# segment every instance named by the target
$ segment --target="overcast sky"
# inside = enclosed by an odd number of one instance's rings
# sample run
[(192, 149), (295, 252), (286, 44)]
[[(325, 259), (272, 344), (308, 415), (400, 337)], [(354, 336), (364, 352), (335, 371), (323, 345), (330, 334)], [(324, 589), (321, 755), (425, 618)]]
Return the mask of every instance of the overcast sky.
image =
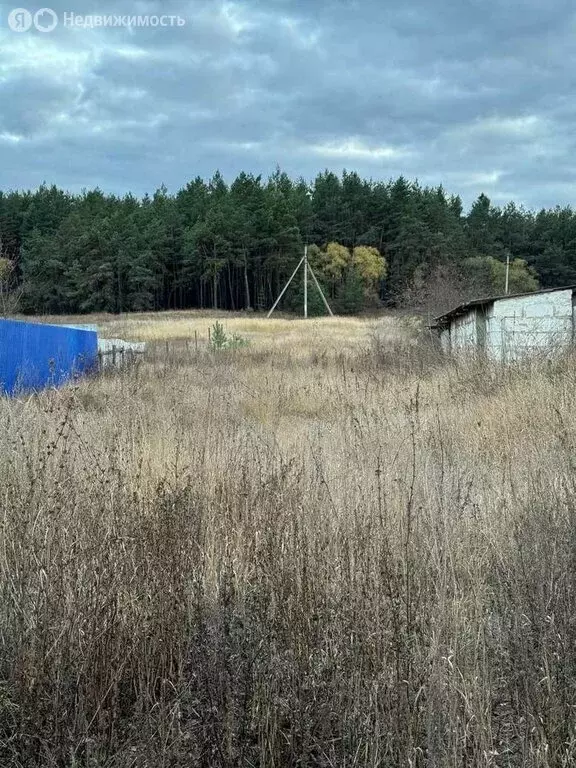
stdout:
[[(163, 182), (174, 192), (197, 174), (208, 177), (218, 168), (230, 180), (241, 170), (268, 175), (278, 164), (292, 175), (311, 179), (323, 168), (356, 170), (364, 176), (385, 180), (401, 174), (461, 194), (467, 205), (482, 191), (499, 204), (512, 199), (531, 207), (574, 203), (576, 159), (576, 6), (572, 0), (275, 0), (163, 2), (119, 0), (45, 0), (61, 20), (51, 33), (11, 31), (7, 22), (14, 5), (2, 5), (0, 28), (0, 188), (34, 188), (44, 181), (75, 191), (96, 186), (111, 192), (151, 193)], [(182, 27), (73, 29), (62, 25), (64, 12), (85, 15), (176, 14), (187, 22)], [(22, 1), (32, 13), (42, 7)]]

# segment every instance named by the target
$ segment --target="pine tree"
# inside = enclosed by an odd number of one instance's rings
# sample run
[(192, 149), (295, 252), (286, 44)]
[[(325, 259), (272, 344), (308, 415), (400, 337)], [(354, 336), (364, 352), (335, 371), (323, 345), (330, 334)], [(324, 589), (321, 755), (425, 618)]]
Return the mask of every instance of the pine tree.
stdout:
[[(114, 196), (95, 189), (73, 196), (53, 186), (43, 185), (34, 192), (0, 192), (0, 257), (11, 262), (11, 281), (22, 294), (22, 309), (29, 312), (123, 311), (215, 306), (227, 309), (270, 307), (302, 255), (305, 242), (310, 245), (310, 258), (332, 299), (344, 296), (346, 306), (357, 305), (357, 277), (349, 272), (349, 255), (340, 264), (334, 255), (362, 247), (375, 248), (388, 262), (387, 277), (379, 282), (381, 299), (399, 302), (426, 291), (425, 283), (439, 285), (439, 275), (453, 276), (454, 286), (442, 292), (452, 297), (465, 285), (465, 290), (491, 291), (495, 281), (499, 285), (507, 254), (512, 260), (515, 285), (552, 287), (576, 283), (576, 213), (568, 206), (533, 212), (511, 203), (499, 209), (482, 193), (466, 215), (459, 197), (447, 194), (442, 187), (427, 188), (401, 177), (389, 182), (371, 182), (348, 170), (340, 177), (328, 170), (319, 174), (311, 185), (303, 179), (293, 180), (278, 168), (264, 184), (261, 177), (242, 172), (229, 188), (219, 172), (206, 182), (198, 176), (173, 196), (161, 186), (152, 197)], [(376, 284), (368, 291), (365, 280), (364, 306), (377, 292)]]

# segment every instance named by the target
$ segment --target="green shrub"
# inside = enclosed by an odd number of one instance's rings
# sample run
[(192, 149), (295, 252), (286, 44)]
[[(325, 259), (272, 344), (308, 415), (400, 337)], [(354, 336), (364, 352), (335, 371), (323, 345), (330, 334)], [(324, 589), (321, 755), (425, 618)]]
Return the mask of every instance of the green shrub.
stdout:
[(251, 342), (238, 334), (228, 335), (223, 326), (218, 320), (212, 327), (210, 344), (213, 351), (219, 351), (233, 349), (245, 348), (249, 346)]

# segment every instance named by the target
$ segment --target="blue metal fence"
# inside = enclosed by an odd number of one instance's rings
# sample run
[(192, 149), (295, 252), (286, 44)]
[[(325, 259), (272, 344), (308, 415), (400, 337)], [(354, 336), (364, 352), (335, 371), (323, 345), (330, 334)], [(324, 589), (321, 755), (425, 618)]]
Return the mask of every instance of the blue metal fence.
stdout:
[(62, 384), (90, 370), (97, 364), (98, 348), (97, 332), (57, 326), (0, 319), (0, 393), (12, 395), (22, 392), (35, 391)]

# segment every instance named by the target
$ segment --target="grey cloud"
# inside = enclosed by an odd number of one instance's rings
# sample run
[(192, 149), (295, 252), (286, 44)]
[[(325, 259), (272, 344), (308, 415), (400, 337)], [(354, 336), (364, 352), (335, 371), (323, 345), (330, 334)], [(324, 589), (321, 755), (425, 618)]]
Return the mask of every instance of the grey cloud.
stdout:
[(574, 143), (572, 128), (576, 114), (576, 26), (573, 5), (565, 0), (416, 0), (398, 7), (378, 0), (198, 0), (194, 2), (102, 0), (96, 10), (63, 0), (51, 0), (57, 13), (178, 14), (187, 19), (185, 28), (58, 30), (50, 35), (29, 32), (25, 38), (0, 30), (0, 161), (6, 186), (29, 187), (46, 180), (73, 189), (97, 185), (117, 193), (151, 191), (163, 181), (175, 190), (195, 174), (211, 175), (217, 167), (229, 178), (241, 170), (268, 173), (279, 163), (290, 173), (310, 178), (325, 167), (355, 169), (366, 176), (385, 179), (400, 173), (461, 193), (468, 203), (483, 190), (501, 203), (512, 197), (535, 207), (571, 202)]

